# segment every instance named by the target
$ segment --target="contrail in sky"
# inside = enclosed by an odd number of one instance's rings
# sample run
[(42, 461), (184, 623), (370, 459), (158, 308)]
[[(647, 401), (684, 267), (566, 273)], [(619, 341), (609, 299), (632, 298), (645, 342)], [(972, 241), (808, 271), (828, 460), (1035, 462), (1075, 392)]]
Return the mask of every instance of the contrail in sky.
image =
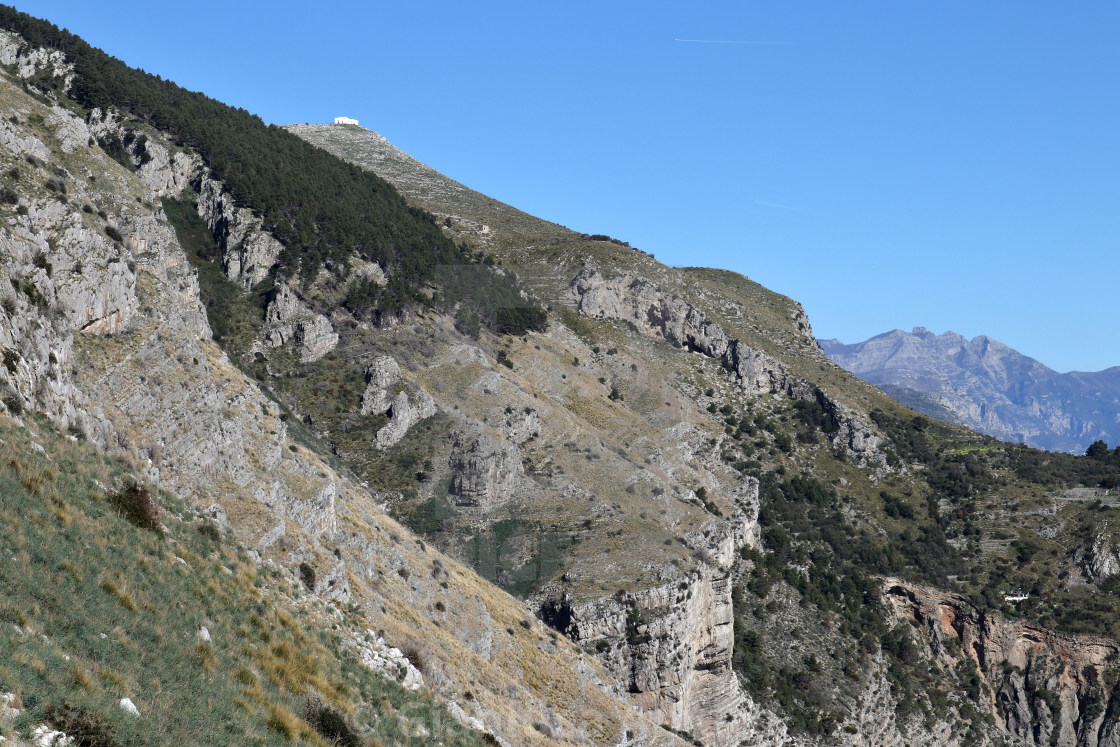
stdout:
[(801, 212), (805, 212), (803, 209), (779, 204), (775, 203), (755, 200), (755, 203), (759, 205), (782, 209), (787, 210)]
[(698, 39), (686, 39), (674, 38), (675, 42), (689, 43), (718, 44), (752, 45), (761, 46), (812, 46), (806, 43), (788, 42), (751, 41), (745, 40), (720, 40)]

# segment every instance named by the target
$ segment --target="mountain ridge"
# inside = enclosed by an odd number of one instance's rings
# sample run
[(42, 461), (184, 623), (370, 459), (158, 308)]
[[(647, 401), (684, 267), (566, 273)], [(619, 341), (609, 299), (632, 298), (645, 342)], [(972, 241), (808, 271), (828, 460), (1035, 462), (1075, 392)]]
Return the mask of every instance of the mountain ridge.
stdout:
[[(85, 111), (35, 61), (53, 56), (0, 34), (0, 52), (19, 62), (0, 71), (0, 98), (14, 114), (0, 122), (0, 162), (14, 199), (0, 203), (0, 302), (4, 418), (36, 410), (123, 463), (143, 481), (163, 485), (244, 544), (247, 561), (275, 568), (322, 603), (341, 627), (357, 626), (408, 655), (409, 668), (368, 650), (372, 663), (442, 705), (480, 739), (501, 744), (707, 745), (1110, 744), (1120, 723), (1120, 669), (1112, 656), (1120, 605), (1112, 593), (1120, 570), (1120, 525), (1109, 514), (1120, 450), (1081, 457), (1041, 453), (930, 420), (902, 407), (823, 356), (800, 304), (726, 270), (669, 267), (605, 237), (577, 234), (486, 198), (403, 156), (385, 174), (402, 185), (411, 215), (438, 227), (471, 267), (420, 288), (422, 296), (388, 310), (377, 290), (399, 271), (360, 254), (334, 255), (309, 277), (276, 260), (285, 247), (194, 152), (116, 111)], [(478, 324), (466, 302), (496, 276), (540, 300), (547, 323), (517, 332)], [(359, 168), (387, 143), (357, 128), (318, 128), (321, 145)], [(0, 691), (43, 694), (35, 667), (14, 674), (0, 667)], [(293, 715), (291, 740), (316, 742), (309, 722)], [(49, 608), (36, 625), (57, 625)], [(409, 724), (413, 742), (430, 735)]]
[(990, 337), (981, 335), (970, 340), (952, 331), (937, 335), (919, 326), (910, 333), (896, 329), (848, 346), (838, 340), (818, 340), (828, 357), (874, 385), (898, 387), (905, 398), (907, 391), (931, 396), (933, 400), (924, 411), (921, 398), (913, 396), (913, 405), (933, 416), (933, 405), (949, 411), (963, 424), (1008, 441), (1021, 441), (1047, 449), (1080, 452), (1095, 440), (1120, 441), (1120, 365), (1096, 372), (1074, 372), (1060, 373)]

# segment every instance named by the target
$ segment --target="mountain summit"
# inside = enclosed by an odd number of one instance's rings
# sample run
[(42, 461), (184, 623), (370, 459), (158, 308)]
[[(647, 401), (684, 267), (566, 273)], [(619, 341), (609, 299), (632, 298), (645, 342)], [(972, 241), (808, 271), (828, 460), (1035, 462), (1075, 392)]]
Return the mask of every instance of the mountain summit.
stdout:
[(835, 339), (818, 341), (827, 355), (852, 373), (877, 386), (902, 403), (938, 419), (960, 423), (1006, 441), (1021, 442), (1048, 450), (1082, 452), (1094, 440), (1120, 441), (1120, 366), (1097, 372), (1060, 373), (990, 337), (980, 335), (970, 340), (952, 330), (939, 335), (917, 326), (909, 333), (897, 329), (855, 344), (845, 344)]

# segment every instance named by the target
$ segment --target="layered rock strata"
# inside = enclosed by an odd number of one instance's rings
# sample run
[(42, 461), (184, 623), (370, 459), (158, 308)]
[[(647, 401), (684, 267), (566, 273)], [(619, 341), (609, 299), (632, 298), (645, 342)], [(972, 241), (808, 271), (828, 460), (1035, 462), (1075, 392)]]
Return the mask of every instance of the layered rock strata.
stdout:
[(979, 677), (992, 714), (998, 724), (1022, 744), (1095, 747), (1120, 744), (1118, 717), (1120, 698), (1115, 685), (1119, 672), (1120, 644), (1102, 637), (1062, 635), (1037, 625), (978, 610), (962, 596), (888, 578), (884, 582), (885, 595), (899, 618), (914, 621), (926, 635), (937, 658), (953, 668), (960, 662)]
[(497, 441), (481, 428), (464, 425), (453, 433), (449, 464), (452, 474), (451, 491), (456, 505), (467, 507), (493, 508), (504, 502), (513, 492), (524, 471), (520, 450), (513, 443)]
[(596, 651), (600, 659), (625, 687), (646, 716), (676, 729), (704, 735), (704, 744), (720, 746), (738, 745), (748, 732), (761, 743), (782, 743), (786, 732), (771, 715), (744, 695), (732, 666), (734, 647), (734, 616), (730, 570), (742, 546), (759, 547), (757, 516), (758, 480), (746, 479), (737, 503), (743, 507), (729, 522), (713, 522), (687, 538), (700, 562), (696, 571), (686, 574), (668, 573), (664, 582), (645, 590), (574, 604), (565, 599), (545, 601), (541, 615), (571, 638)]

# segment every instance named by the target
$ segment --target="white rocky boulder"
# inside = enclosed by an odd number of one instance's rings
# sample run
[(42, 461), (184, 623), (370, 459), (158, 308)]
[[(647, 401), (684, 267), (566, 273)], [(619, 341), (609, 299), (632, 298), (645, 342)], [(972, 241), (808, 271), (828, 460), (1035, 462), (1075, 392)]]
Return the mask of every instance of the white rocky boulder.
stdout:
[(411, 397), (403, 391), (398, 393), (388, 411), (390, 415), (390, 422), (378, 431), (376, 438), (377, 446), (382, 449), (386, 448), (400, 441), (411, 427), (422, 420), (435, 415), (438, 410), (435, 400), (425, 392), (421, 391)]
[(265, 329), (263, 333), (264, 341), (269, 347), (278, 347), (294, 340), (301, 362), (314, 362), (326, 355), (338, 344), (338, 335), (328, 319), (305, 306), (288, 284), (279, 284), (266, 310)]

